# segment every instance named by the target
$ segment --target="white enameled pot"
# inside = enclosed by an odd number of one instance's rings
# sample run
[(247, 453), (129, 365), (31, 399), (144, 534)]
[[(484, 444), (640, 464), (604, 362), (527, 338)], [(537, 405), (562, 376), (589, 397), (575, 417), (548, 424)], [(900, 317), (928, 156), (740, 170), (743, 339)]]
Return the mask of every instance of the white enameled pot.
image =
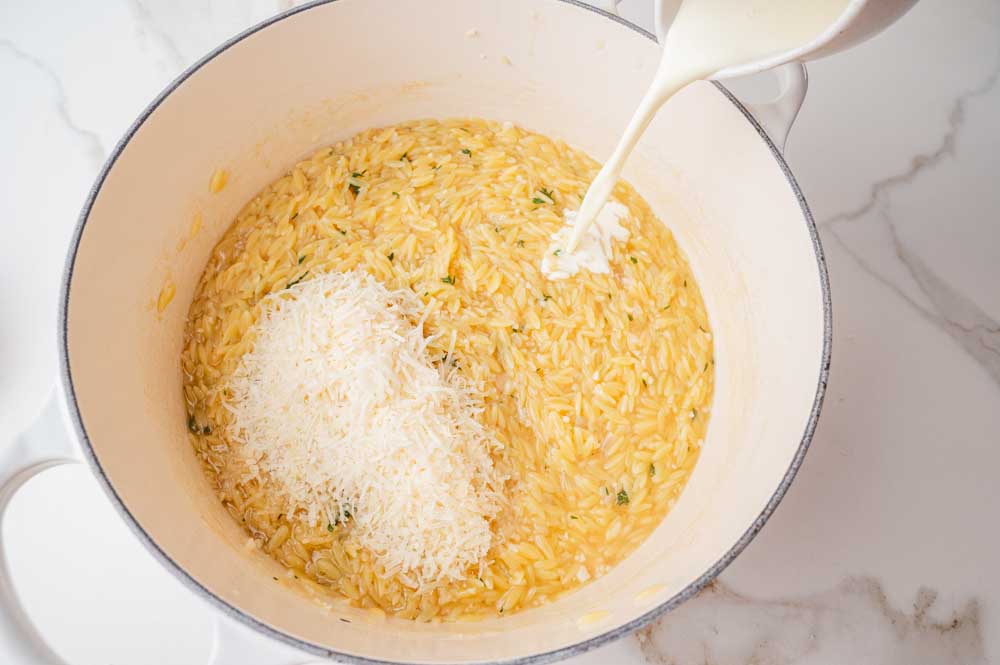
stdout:
[[(716, 83), (693, 84), (663, 107), (624, 173), (676, 235), (698, 277), (715, 333), (716, 391), (708, 436), (697, 468), (676, 507), (648, 541), (607, 575), (553, 604), (480, 623), (426, 624), (388, 618), (379, 622), (353, 608), (328, 609), (289, 585), (271, 581), (285, 572), (265, 554), (246, 548), (247, 536), (226, 512), (209, 487), (188, 443), (178, 358), (188, 303), (211, 249), (243, 203), (309, 151), (367, 128), (422, 117), (477, 116), (509, 121), (575, 144), (599, 159), (606, 157), (657, 67), (659, 52), (653, 36), (615, 17), (566, 0), (334, 0), (294, 9), (229, 41), (180, 77), (139, 117), (112, 155), (85, 205), (67, 262), (60, 322), (64, 397), (75, 440), (71, 447), (7, 453), (0, 500), (38, 469), (82, 455), (124, 519), (159, 560), (189, 587), (238, 621), (306, 652), (357, 662), (424, 663), (535, 663), (573, 655), (626, 634), (689, 598), (724, 569), (761, 528), (786, 491), (802, 460), (818, 416), (830, 358), (830, 300), (821, 250), (808, 209), (778, 149), (748, 111)], [(9, 663), (58, 663), (27, 622), (4, 577), (0, 659)], [(261, 653), (220, 649), (217, 662), (270, 663)], [(174, 302), (159, 315), (155, 302), (166, 279), (177, 285)], [(220, 167), (232, 173), (222, 193), (209, 193), (209, 176)], [(205, 218), (201, 233), (187, 237), (196, 210)]]

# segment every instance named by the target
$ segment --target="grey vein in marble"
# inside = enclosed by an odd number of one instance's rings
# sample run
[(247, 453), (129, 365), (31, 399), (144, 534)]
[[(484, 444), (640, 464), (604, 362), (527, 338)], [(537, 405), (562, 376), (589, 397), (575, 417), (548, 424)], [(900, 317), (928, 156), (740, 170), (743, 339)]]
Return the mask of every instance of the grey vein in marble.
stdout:
[[(880, 180), (872, 186), (867, 201), (855, 210), (838, 214), (819, 222), (865, 272), (887, 287), (916, 310), (925, 319), (951, 336), (986, 370), (996, 383), (1000, 386), (1000, 323), (992, 318), (969, 298), (952, 287), (901, 241), (890, 214), (889, 194), (898, 187), (911, 184), (922, 171), (955, 155), (957, 136), (964, 126), (967, 105), (974, 99), (990, 93), (1000, 80), (1000, 50), (989, 74), (981, 84), (958, 97), (949, 114), (948, 128), (935, 151), (914, 156), (908, 169)], [(874, 211), (878, 211), (878, 217), (885, 225), (890, 235), (895, 253), (922, 292), (934, 306), (932, 310), (921, 305), (891, 280), (881, 274), (855, 251), (836, 231), (837, 224), (858, 222)]]
[(55, 92), (55, 103), (54, 107), (59, 117), (69, 131), (80, 139), (84, 145), (87, 157), (95, 169), (99, 169), (106, 159), (106, 152), (97, 133), (79, 126), (73, 119), (69, 110), (69, 103), (67, 94), (57, 73), (47, 64), (33, 55), (23, 50), (8, 39), (0, 38), (0, 51), (6, 51), (19, 60), (28, 64), (36, 70), (49, 81)]
[(160, 45), (169, 62), (169, 73), (174, 76), (185, 70), (189, 63), (169, 33), (162, 29), (142, 0), (130, 0), (128, 4), (130, 11), (134, 17), (141, 34), (145, 35)]
[(939, 595), (931, 589), (919, 589), (910, 611), (893, 608), (879, 582), (869, 577), (851, 577), (833, 589), (794, 599), (764, 600), (741, 595), (717, 581), (694, 598), (653, 625), (636, 634), (647, 665), (791, 665), (801, 663), (825, 662), (864, 665), (976, 665), (986, 662), (978, 600), (971, 599), (944, 620), (935, 621), (930, 616)]

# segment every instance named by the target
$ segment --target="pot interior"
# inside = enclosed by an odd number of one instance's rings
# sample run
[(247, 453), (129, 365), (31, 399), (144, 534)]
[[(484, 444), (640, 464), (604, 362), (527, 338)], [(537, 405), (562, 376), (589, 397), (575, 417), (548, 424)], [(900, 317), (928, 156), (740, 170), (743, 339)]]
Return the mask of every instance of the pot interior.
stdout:
[[(322, 651), (385, 661), (453, 663), (512, 660), (564, 649), (622, 629), (687, 590), (729, 554), (757, 520), (786, 477), (811, 423), (824, 361), (825, 304), (821, 270), (802, 203), (771, 149), (736, 105), (711, 83), (692, 85), (668, 104), (654, 121), (625, 174), (676, 236), (698, 278), (714, 328), (717, 378), (710, 429), (698, 466), (676, 507), (648, 541), (607, 575), (555, 603), (500, 619), (468, 624), (424, 624), (381, 618), (301, 593), (268, 556), (246, 548), (247, 537), (210, 490), (187, 440), (178, 360), (188, 304), (210, 250), (247, 199), (310, 151), (369, 127), (426, 117), (476, 116), (509, 121), (577, 145), (599, 160), (607, 156), (656, 68), (657, 44), (634, 28), (574, 4), (552, 0), (437, 0), (431, 12), (423, 0), (341, 0), (304, 9), (244, 37), (205, 62), (161, 99), (116, 155), (87, 213), (72, 267), (66, 310), (68, 370), (81, 425), (109, 489), (169, 566), (249, 620)], [(209, 193), (208, 180), (218, 167), (230, 171), (229, 183), (220, 194)], [(176, 286), (176, 296), (161, 315), (155, 302), (166, 279)], [(205, 218), (201, 233), (187, 237), (196, 211)]]

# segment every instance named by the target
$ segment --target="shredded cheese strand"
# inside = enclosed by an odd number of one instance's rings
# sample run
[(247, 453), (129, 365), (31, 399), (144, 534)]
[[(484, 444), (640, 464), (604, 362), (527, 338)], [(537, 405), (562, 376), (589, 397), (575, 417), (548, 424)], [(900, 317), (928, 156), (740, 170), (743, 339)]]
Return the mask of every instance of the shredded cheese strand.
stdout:
[(249, 332), (254, 343), (228, 382), (229, 437), (239, 444), (251, 477), (274, 484), (285, 499), (290, 513), (312, 525), (336, 524), (348, 519), (360, 545), (373, 553), (388, 575), (402, 573), (425, 589), (445, 580), (463, 577), (472, 565), (481, 564), (494, 539), (489, 524), (500, 508), (502, 482), (490, 455), (501, 446), (475, 417), (481, 409), (480, 397), (446, 361), (440, 369), (431, 365), (422, 329), (424, 306), (411, 291), (390, 291), (365, 272), (323, 274), (262, 299), (259, 319)]

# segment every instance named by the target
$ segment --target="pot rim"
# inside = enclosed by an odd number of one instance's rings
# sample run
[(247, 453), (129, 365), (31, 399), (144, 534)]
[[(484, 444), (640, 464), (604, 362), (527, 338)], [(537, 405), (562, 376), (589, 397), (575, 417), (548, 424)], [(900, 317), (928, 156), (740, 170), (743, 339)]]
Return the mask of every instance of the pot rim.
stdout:
[[(228, 39), (190, 66), (166, 86), (142, 112), (121, 138), (103, 166), (84, 203), (71, 239), (62, 277), (58, 316), (58, 348), (60, 379), (70, 420), (85, 459), (115, 508), (136, 536), (161, 564), (186, 586), (229, 617), (269, 637), (312, 654), (360, 665), (408, 665), (401, 661), (386, 661), (344, 653), (292, 636), (257, 619), (210, 591), (163, 551), (129, 511), (100, 464), (83, 423), (70, 369), (68, 339), (68, 312), (70, 291), (78, 249), (92, 208), (110, 171), (135, 134), (166, 98), (202, 67), (228, 49), (258, 32), (287, 18), (338, 0), (313, 0), (307, 3), (272, 16)], [(692, 597), (717, 577), (745, 548), (760, 531), (783, 498), (802, 464), (817, 425), (828, 382), (832, 348), (832, 303), (827, 265), (815, 221), (801, 190), (782, 154), (747, 108), (721, 82), (711, 82), (744, 116), (767, 146), (798, 202), (813, 245), (821, 287), (824, 313), (822, 359), (816, 390), (808, 421), (793, 459), (766, 506), (730, 549), (700, 576), (675, 595), (636, 618), (583, 641), (546, 652), (500, 661), (482, 661), (479, 665), (533, 665), (553, 662), (581, 654), (635, 632)], [(645, 38), (656, 41), (655, 35), (624, 19), (578, 0), (557, 0), (596, 14), (630, 29)]]

